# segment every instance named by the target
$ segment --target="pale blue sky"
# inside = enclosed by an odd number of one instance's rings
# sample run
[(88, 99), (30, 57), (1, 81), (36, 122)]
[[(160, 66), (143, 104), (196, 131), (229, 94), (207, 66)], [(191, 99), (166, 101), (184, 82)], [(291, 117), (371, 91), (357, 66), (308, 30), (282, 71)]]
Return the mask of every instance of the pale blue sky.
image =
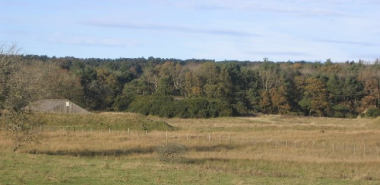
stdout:
[(140, 57), (154, 57), (188, 59), (193, 58), (223, 60), (261, 60), (266, 57), (273, 61), (301, 60), (314, 61), (324, 61), (329, 57), (335, 62), (360, 59), (372, 61), (380, 57), (380, 0), (197, 0), (0, 0), (0, 43), (16, 43), (22, 47), (25, 54), (32, 54), (54, 56), (71, 56), (83, 58), (95, 57), (99, 58)]

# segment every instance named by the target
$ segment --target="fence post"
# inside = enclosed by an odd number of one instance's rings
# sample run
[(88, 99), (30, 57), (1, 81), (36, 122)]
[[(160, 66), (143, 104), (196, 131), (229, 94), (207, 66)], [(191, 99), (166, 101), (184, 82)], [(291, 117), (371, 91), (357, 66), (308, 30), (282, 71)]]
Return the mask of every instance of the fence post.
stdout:
[(366, 144), (364, 144), (363, 148), (364, 152), (363, 150), (365, 156), (366, 154)]
[(322, 146), (323, 144), (323, 149), (325, 149), (325, 141), (323, 141)]
[(111, 130), (109, 127), (109, 132), (110, 134)]
[(130, 134), (130, 129), (128, 127), (128, 132), (127, 130), (128, 133), (128, 137)]

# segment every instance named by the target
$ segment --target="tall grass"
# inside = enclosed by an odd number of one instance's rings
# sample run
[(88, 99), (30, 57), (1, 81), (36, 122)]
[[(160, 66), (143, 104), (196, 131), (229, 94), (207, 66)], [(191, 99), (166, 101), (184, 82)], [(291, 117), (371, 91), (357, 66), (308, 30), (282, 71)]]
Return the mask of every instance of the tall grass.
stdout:
[[(115, 175), (108, 175), (116, 179), (120, 178), (118, 171), (127, 171), (135, 176), (139, 173), (149, 175), (153, 178), (139, 177), (133, 180), (131, 176), (126, 177), (125, 183), (138, 184), (188, 184), (250, 184), (254, 183), (279, 184), (380, 184), (380, 158), (379, 154), (380, 140), (380, 124), (379, 119), (347, 119), (309, 118), (274, 116), (263, 116), (252, 118), (181, 119), (164, 119), (156, 117), (146, 117), (142, 119), (168, 123), (180, 129), (171, 131), (154, 130), (148, 131), (138, 129), (122, 130), (76, 130), (46, 130), (41, 133), (40, 143), (28, 145), (21, 148), (18, 155), (28, 155), (40, 158), (58, 159), (64, 161), (69, 157), (75, 157), (87, 179), (91, 179), (91, 168), (83, 162), (90, 159), (99, 170), (115, 170)], [(156, 148), (169, 142), (184, 145), (188, 150), (180, 164), (161, 164), (157, 159), (158, 154)], [(0, 146), (2, 151), (10, 151), (10, 144), (2, 131), (0, 138)], [(63, 182), (64, 180), (58, 178), (61, 172), (57, 171), (54, 177)], [(217, 174), (222, 174), (223, 178), (219, 180), (211, 179), (221, 176)], [(7, 153), (2, 153), (6, 158), (10, 158)], [(104, 164), (104, 160), (109, 160), (110, 163)], [(60, 168), (62, 163), (55, 166)]]

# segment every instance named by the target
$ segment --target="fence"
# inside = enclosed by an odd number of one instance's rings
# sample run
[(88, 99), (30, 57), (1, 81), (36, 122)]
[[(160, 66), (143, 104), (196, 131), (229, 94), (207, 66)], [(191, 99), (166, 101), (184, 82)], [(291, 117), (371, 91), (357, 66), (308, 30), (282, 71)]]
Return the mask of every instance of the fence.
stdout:
[(239, 145), (254, 146), (258, 149), (267, 149), (284, 148), (304, 150), (320, 150), (328, 152), (343, 152), (351, 155), (360, 156), (380, 156), (380, 143), (353, 143), (337, 142), (325, 140), (313, 140), (309, 141), (291, 140), (276, 140), (272, 138), (256, 138), (252, 136), (250, 137), (242, 137), (235, 133), (205, 133), (203, 132), (191, 133), (160, 131), (137, 130), (125, 129), (120, 130), (104, 129), (97, 130), (90, 128), (80, 128), (71, 126), (63, 127), (52, 127), (40, 126), (32, 129), (41, 132), (57, 132), (69, 136), (73, 134), (111, 134), (115, 136), (124, 137), (130, 140), (143, 140), (151, 142), (160, 142), (164, 141), (169, 142), (195, 142), (214, 144), (224, 144)]
[(302, 141), (298, 140), (275, 140), (272, 138), (256, 138), (252, 136), (250, 137), (241, 137), (235, 133), (231, 133), (227, 134), (223, 133), (205, 133), (201, 132), (193, 133), (189, 132), (187, 133), (179, 132), (157, 131), (151, 132), (147, 130), (138, 130), (124, 129), (120, 130), (104, 129), (97, 130), (90, 128), (80, 128), (71, 126), (63, 127), (53, 127), (41, 126), (33, 129), (42, 132), (60, 132), (64, 134), (88, 134), (92, 133), (97, 134), (111, 134), (116, 136), (125, 137), (130, 140), (138, 139), (153, 142), (165, 141), (168, 142), (191, 142), (195, 141), (203, 143), (218, 144), (234, 144), (255, 146), (259, 149), (287, 148), (291, 149), (293, 148), (309, 150), (321, 150), (329, 152), (344, 152), (353, 155), (363, 156), (372, 155), (380, 156), (380, 143), (375, 144), (361, 143), (348, 143), (342, 142), (338, 143), (333, 141), (323, 140)]

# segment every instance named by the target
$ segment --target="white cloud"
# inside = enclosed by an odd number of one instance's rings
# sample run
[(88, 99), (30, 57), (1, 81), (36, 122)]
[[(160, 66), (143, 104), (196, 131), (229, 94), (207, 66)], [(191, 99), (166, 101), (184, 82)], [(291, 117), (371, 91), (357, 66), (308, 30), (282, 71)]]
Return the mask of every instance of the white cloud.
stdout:
[(264, 1), (260, 0), (237, 0), (233, 1), (227, 0), (212, 0), (200, 1), (194, 0), (196, 1), (164, 1), (168, 4), (184, 8), (189, 8), (199, 10), (208, 10), (206, 11), (215, 10), (224, 10), (253, 11), (283, 13), (301, 15), (331, 16), (346, 16), (353, 15), (352, 12), (347, 12), (343, 9), (338, 9), (343, 2), (339, 1), (332, 1), (292, 0), (285, 1), (281, 0), (268, 0)]
[(380, 44), (379, 43), (375, 43), (360, 41), (344, 40), (322, 39), (317, 39), (314, 41), (321, 42), (331, 43), (338, 44), (351, 45), (368, 46), (380, 46)]
[[(54, 1), (0, 0), (0, 11), (4, 13), (0, 17), (0, 40), (9, 40), (26, 43), (33, 47), (39, 53), (61, 53), (86, 56), (97, 55), (103, 55), (118, 57), (126, 53), (141, 56), (159, 55), (168, 57), (189, 58), (197, 57), (204, 58), (250, 60), (262, 60), (263, 56), (268, 57), (272, 60), (283, 60), (308, 59), (312, 61), (326, 58), (353, 59), (359, 58), (361, 54), (369, 57), (377, 55), (380, 41), (380, 24), (377, 20), (380, 16), (380, 0), (237, 0), (141, 0), (137, 1), (125, 0), (80, 0)], [(103, 53), (94, 53), (94, 50), (107, 51)]]
[(57, 44), (77, 45), (82, 46), (113, 47), (132, 47), (136, 46), (141, 45), (141, 43), (127, 39), (123, 39), (117, 38), (119, 39), (111, 38), (98, 38), (90, 37), (75, 35), (66, 35), (59, 33), (55, 33), (50, 36), (48, 40), (50, 42)]
[(82, 23), (87, 26), (106, 27), (114, 28), (133, 29), (156, 30), (161, 30), (173, 32), (177, 32), (194, 33), (199, 34), (220, 35), (224, 35), (242, 37), (261, 36), (258, 34), (243, 31), (231, 29), (215, 28), (203, 28), (187, 26), (178, 24), (174, 25), (175, 24), (171, 24), (143, 23), (121, 22), (107, 21), (86, 21)]

